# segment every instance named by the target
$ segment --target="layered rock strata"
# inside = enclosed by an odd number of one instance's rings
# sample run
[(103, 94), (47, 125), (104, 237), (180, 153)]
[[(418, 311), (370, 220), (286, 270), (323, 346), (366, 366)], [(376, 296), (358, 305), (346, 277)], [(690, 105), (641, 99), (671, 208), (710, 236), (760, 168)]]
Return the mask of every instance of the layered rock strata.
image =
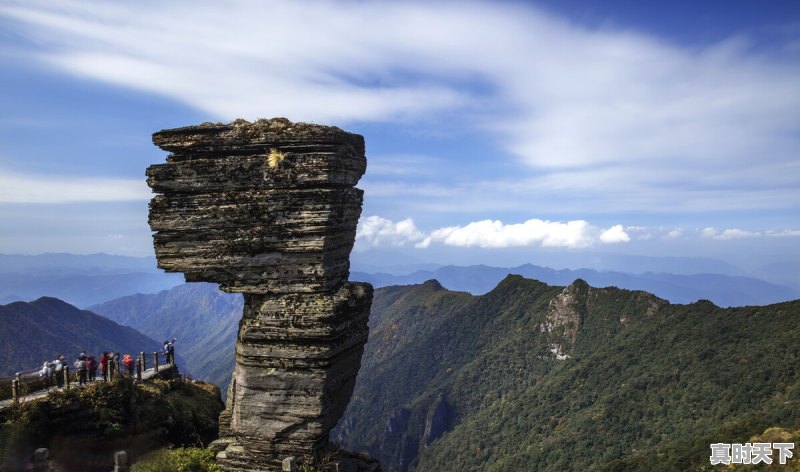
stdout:
[[(221, 440), (217, 443), (219, 464), (227, 471), (280, 471), (283, 460), (290, 456), (308, 464), (330, 453), (328, 434), (342, 414), (352, 394), (368, 332), (367, 323), (372, 297), (371, 285), (348, 282), (350, 253), (364, 193), (354, 187), (366, 169), (363, 137), (330, 127), (271, 119), (251, 123), (241, 120), (226, 124), (209, 124), (161, 131), (153, 135), (154, 144), (171, 153), (165, 163), (147, 168), (148, 183), (157, 194), (150, 203), (150, 220), (159, 267), (172, 272), (184, 272), (187, 281), (218, 282), (224, 291), (244, 293), (245, 304), (236, 347), (236, 363), (225, 412), (220, 417)], [(375, 470), (377, 465), (344, 453), (353, 470)]]

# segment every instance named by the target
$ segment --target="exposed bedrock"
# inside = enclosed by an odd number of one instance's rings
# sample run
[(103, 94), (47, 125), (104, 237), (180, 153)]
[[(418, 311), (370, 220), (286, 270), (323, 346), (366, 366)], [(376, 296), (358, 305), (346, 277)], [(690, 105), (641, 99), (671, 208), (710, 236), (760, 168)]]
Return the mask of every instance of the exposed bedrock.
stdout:
[[(218, 282), (224, 291), (244, 293), (245, 304), (236, 347), (236, 363), (225, 412), (220, 417), (221, 440), (216, 444), (220, 466), (227, 471), (281, 471), (281, 462), (289, 456), (307, 464), (329, 453), (328, 434), (342, 414), (351, 397), (368, 333), (367, 323), (372, 297), (371, 285), (348, 282), (349, 262), (364, 192), (354, 187), (366, 169), (363, 137), (330, 127), (272, 119), (249, 123), (240, 119), (229, 124), (206, 124), (154, 133), (153, 142), (170, 153), (165, 164), (152, 165), (147, 171), (148, 183), (158, 195), (150, 202), (150, 220), (159, 267), (172, 272), (184, 272), (187, 281)], [(376, 470), (376, 464), (342, 451), (338, 456), (353, 470)]]

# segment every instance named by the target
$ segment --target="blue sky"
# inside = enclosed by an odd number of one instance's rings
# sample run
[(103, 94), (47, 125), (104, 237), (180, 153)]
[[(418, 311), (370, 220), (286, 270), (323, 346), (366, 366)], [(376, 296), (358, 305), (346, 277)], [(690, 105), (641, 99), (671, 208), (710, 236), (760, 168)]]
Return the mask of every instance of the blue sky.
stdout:
[(644, 2), (628, 1), (490, 2), (187, 2), (0, 2), (0, 253), (70, 252), (151, 255), (152, 245), (146, 219), (148, 194), (143, 170), (166, 156), (149, 142), (152, 131), (202, 122), (277, 116), (336, 125), (366, 136), (369, 168), (360, 185), (367, 194), (356, 248), (400, 251), (420, 260), (437, 261), (469, 253), (471, 262), (492, 263), (501, 250), (535, 262), (536, 251), (608, 251), (654, 255), (725, 255), (746, 253), (788, 258), (800, 255), (800, 12), (799, 2)]

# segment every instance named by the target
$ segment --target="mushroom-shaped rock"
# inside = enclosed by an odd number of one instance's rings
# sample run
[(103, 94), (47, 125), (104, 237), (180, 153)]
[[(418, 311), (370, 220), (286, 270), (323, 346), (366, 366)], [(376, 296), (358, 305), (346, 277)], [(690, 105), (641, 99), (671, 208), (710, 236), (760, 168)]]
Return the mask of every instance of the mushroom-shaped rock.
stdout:
[(220, 466), (227, 471), (258, 471), (281, 470), (287, 456), (308, 464), (328, 448), (328, 435), (350, 401), (368, 333), (367, 322), (372, 299), (372, 286), (348, 282), (349, 262), (364, 192), (354, 187), (366, 169), (363, 137), (333, 127), (291, 122), (282, 118), (252, 122), (237, 120), (228, 124), (205, 124), (156, 132), (152, 142), (169, 153), (166, 162), (147, 169), (148, 184), (157, 194), (150, 203), (150, 221), (159, 267), (171, 272), (184, 272), (187, 281), (218, 282), (225, 291), (244, 293), (245, 304), (236, 345), (236, 365), (220, 427), (222, 437), (214, 446)]

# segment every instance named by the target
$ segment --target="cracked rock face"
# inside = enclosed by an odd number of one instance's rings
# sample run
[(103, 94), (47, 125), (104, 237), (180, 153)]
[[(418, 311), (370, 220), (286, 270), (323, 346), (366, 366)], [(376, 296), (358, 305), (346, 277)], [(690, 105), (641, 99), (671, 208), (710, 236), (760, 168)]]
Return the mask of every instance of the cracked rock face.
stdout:
[[(236, 363), (225, 412), (220, 417), (221, 440), (216, 444), (219, 465), (226, 471), (280, 471), (282, 460), (290, 456), (307, 463), (328, 452), (328, 434), (344, 411), (352, 393), (368, 333), (367, 322), (372, 299), (371, 285), (347, 282), (350, 255), (364, 192), (354, 187), (366, 169), (363, 138), (332, 127), (290, 122), (281, 118), (250, 123), (239, 119), (229, 124), (207, 124), (154, 133), (153, 142), (170, 153), (165, 164), (154, 165), (147, 169), (148, 184), (157, 194), (150, 203), (150, 221), (159, 267), (171, 272), (184, 272), (187, 281), (218, 282), (224, 291), (244, 293), (245, 304), (236, 347)], [(364, 463), (364, 470), (376, 470), (376, 463)]]
[(578, 279), (570, 285), (564, 288), (562, 292), (551, 300), (545, 323), (540, 325), (540, 331), (548, 334), (551, 339), (557, 341), (550, 344), (550, 351), (559, 360), (564, 360), (570, 357), (569, 351), (574, 346), (577, 334), (583, 323), (584, 315), (586, 311), (586, 301), (591, 288), (582, 280)]

